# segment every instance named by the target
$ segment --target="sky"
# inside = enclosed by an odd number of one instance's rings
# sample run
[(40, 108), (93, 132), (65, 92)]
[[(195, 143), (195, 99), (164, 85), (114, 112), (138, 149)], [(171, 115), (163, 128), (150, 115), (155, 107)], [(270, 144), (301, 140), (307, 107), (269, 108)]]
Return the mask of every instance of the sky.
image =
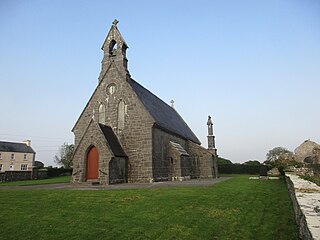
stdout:
[(125, 0), (120, 1), (50, 0), (1, 0), (0, 8), (0, 140), (20, 142), (29, 138), (37, 154), (35, 159), (54, 166), (54, 156), (64, 142), (73, 143), (74, 139), (71, 130), (97, 85), (103, 54), (101, 47), (114, 19), (119, 19), (118, 28), (129, 47), (127, 51), (128, 65), (131, 77), (169, 104), (174, 99), (175, 108), (202, 142), (203, 147), (207, 147), (207, 116), (212, 115), (217, 150), (220, 156), (239, 163), (251, 160), (264, 161), (266, 153), (272, 148), (280, 146), (292, 151), (306, 139), (320, 142), (320, 112), (319, 108), (320, 86), (320, 1), (316, 0), (219, 0), (163, 0), (159, 1)]

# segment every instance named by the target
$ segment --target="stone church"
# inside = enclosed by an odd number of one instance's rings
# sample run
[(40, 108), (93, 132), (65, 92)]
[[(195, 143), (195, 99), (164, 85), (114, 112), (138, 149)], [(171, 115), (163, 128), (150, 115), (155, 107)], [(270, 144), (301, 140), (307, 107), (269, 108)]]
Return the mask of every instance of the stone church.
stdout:
[(97, 86), (72, 130), (75, 137), (75, 150), (73, 158), (73, 167), (72, 182), (93, 182), (102, 184), (163, 181), (170, 180), (181, 180), (195, 178), (211, 178), (219, 176), (216, 161), (217, 156), (215, 146), (213, 132), (213, 125), (210, 116), (207, 123), (208, 127), (208, 150), (202, 147), (199, 140), (175, 109), (164, 102), (137, 82), (131, 78), (127, 67), (128, 61), (126, 55), (128, 46), (121, 35), (117, 27), (118, 20), (115, 20), (112, 25), (102, 47), (104, 54), (102, 62), (102, 67)]

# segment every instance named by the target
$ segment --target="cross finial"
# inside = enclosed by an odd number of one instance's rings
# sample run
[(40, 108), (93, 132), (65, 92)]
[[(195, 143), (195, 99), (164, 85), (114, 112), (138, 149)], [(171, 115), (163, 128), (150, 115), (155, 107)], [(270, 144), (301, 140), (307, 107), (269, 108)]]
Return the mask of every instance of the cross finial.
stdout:
[(120, 22), (116, 19), (113, 19), (115, 20), (111, 23), (115, 26)]
[(174, 108), (174, 100), (171, 100), (170, 103), (171, 103), (171, 107)]

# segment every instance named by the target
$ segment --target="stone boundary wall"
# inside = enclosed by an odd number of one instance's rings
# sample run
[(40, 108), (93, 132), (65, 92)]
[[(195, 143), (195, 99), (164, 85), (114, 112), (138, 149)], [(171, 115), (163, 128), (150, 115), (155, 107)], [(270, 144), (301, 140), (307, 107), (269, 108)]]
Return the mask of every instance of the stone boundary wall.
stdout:
[(299, 228), (299, 234), (301, 239), (309, 240), (320, 240), (320, 187), (315, 184), (300, 178), (299, 176), (287, 173), (286, 172), (285, 180), (286, 178), (287, 187), (292, 201), (295, 214), (296, 221)]
[(47, 171), (45, 171), (34, 169), (34, 171), (9, 171), (1, 172), (0, 175), (0, 182), (9, 182), (25, 180), (45, 179), (47, 178)]

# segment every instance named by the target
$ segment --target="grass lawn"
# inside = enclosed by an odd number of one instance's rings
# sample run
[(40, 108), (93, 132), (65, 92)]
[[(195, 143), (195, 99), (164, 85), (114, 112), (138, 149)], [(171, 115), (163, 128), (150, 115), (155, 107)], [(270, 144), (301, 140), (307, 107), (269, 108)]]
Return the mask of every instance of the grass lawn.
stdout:
[(48, 184), (65, 183), (70, 182), (71, 178), (71, 176), (61, 176), (63, 177), (58, 177), (46, 179), (36, 180), (26, 180), (22, 181), (8, 182), (0, 183), (0, 186), (22, 186), (37, 185)]
[(189, 239), (266, 239), (270, 240), (277, 239), (298, 239), (298, 232), (290, 199), (285, 184), (283, 180), (249, 180), (247, 176), (238, 175), (232, 179), (209, 187), (188, 187), (128, 190), (103, 190), (99, 191), (81, 190), (0, 190), (0, 204), (1, 208), (0, 229), (0, 238), (7, 239)]

